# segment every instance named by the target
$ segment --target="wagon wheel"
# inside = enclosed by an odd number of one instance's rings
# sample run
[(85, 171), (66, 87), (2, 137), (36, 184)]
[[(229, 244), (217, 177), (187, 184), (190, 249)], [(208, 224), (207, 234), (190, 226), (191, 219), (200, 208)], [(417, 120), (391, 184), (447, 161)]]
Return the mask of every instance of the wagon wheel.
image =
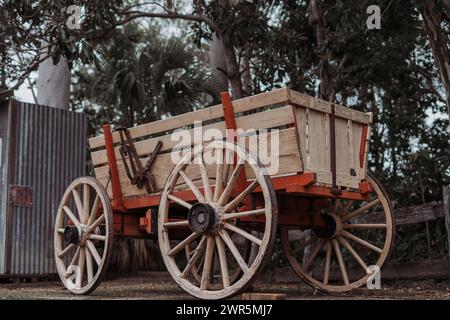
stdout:
[[(257, 160), (240, 145), (222, 141), (214, 141), (207, 146), (195, 148), (186, 154), (176, 165), (167, 179), (161, 198), (158, 216), (158, 234), (161, 253), (166, 266), (173, 279), (186, 291), (196, 297), (206, 299), (222, 299), (232, 296), (245, 289), (253, 281), (272, 251), (276, 232), (277, 214), (276, 198), (269, 177), (259, 165)], [(196, 198), (193, 203), (189, 203), (178, 197), (174, 191), (179, 180), (183, 182)], [(242, 241), (236, 241), (239, 235), (258, 245), (256, 257), (250, 261), (245, 256)], [(233, 197), (239, 174), (244, 168), (255, 180)], [(259, 187), (262, 201), (260, 206), (242, 209), (242, 201), (248, 198), (251, 192)], [(175, 220), (170, 211), (170, 201), (185, 208), (187, 213), (184, 218)], [(243, 225), (236, 223), (252, 217), (258, 218), (261, 231), (258, 236), (253, 235), (251, 224)], [(215, 177), (213, 184), (209, 180), (207, 166), (202, 162), (206, 154), (213, 155), (212, 170)], [(180, 229), (184, 231), (184, 239), (172, 247), (173, 240)], [(186, 246), (192, 246), (194, 253), (186, 258)], [(199, 282), (192, 274), (193, 268), (202, 276)], [(197, 172), (186, 168), (197, 162)], [(220, 268), (214, 268), (212, 260), (218, 260)], [(236, 165), (229, 164), (229, 159), (236, 159)], [(237, 276), (233, 278), (235, 269), (240, 269)], [(200, 178), (195, 182), (194, 173)], [(220, 277), (215, 277), (218, 270)], [(219, 278), (220, 282), (212, 280)]]
[(66, 288), (74, 294), (89, 294), (99, 285), (106, 271), (111, 255), (113, 239), (113, 229), (112, 210), (109, 198), (103, 186), (95, 179), (91, 177), (79, 177), (71, 183), (64, 194), (58, 209), (55, 223), (54, 242), (56, 264), (59, 275)]
[[(313, 230), (312, 236), (307, 239), (293, 240), (289, 235), (289, 227), (281, 227), (281, 239), (284, 251), (289, 263), (295, 272), (310, 285), (321, 290), (332, 292), (344, 292), (365, 285), (369, 277), (377, 268), (381, 268), (391, 252), (394, 240), (394, 220), (391, 205), (386, 193), (377, 180), (369, 174), (367, 180), (373, 187), (373, 191), (370, 195), (370, 201), (337, 200), (331, 203), (330, 208), (323, 215), (325, 227)], [(346, 271), (350, 266), (356, 273), (351, 278)], [(372, 222), (375, 215), (382, 217), (381, 221)]]

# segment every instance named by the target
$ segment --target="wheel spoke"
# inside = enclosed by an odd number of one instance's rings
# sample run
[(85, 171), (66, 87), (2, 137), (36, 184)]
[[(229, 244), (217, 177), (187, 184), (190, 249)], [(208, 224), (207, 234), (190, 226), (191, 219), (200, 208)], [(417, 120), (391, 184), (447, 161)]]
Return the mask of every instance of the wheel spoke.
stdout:
[(205, 258), (204, 264), (201, 281), (201, 286), (200, 288), (204, 290), (207, 289), (210, 278), (212, 261), (214, 250), (215, 244), (214, 237), (210, 236), (206, 238), (208, 239), (207, 240)]
[(218, 202), (219, 205), (222, 206), (226, 203), (227, 203), (229, 199), (234, 188), (234, 186), (236, 182), (241, 170), (244, 166), (244, 161), (240, 160), (235, 167), (229, 180), (226, 185), (225, 189), (219, 199)]
[(259, 215), (265, 214), (265, 208), (261, 209), (259, 209), (248, 211), (239, 212), (235, 213), (225, 214), (224, 216), (224, 220), (226, 221), (235, 219), (239, 219), (245, 217)]
[(221, 273), (222, 277), (223, 287), (226, 288), (230, 286), (229, 272), (228, 269), (226, 256), (224, 244), (222, 240), (219, 236), (215, 236), (215, 238), (219, 259), (221, 269)]
[(180, 176), (182, 177), (185, 182), (189, 187), (199, 202), (205, 202), (204, 196), (203, 195), (194, 183), (182, 169), (181, 171), (179, 171)]
[(259, 245), (260, 246), (262, 242), (261, 240), (249, 233), (231, 224), (225, 222), (224, 227), (234, 232), (251, 241)]
[(63, 210), (68, 216), (73, 223), (77, 226), (81, 223), (79, 221), (74, 214), (70, 209), (69, 207), (65, 206), (63, 206)]
[(185, 201), (173, 195), (169, 194), (168, 197), (171, 200), (188, 209), (191, 209), (192, 205)]
[(105, 218), (105, 214), (102, 214), (101, 216), (90, 225), (89, 226), (87, 230), (87, 232), (88, 234), (93, 232), (97, 227)]
[(357, 253), (347, 240), (342, 237), (338, 237), (338, 239), (347, 249), (353, 256), (358, 263), (360, 264), (363, 269), (367, 272), (368, 268), (368, 267), (362, 259)]
[(383, 250), (374, 245), (352, 234), (346, 231), (342, 231), (341, 234), (341, 235), (354, 241), (376, 252), (381, 254)]
[(224, 212), (230, 212), (240, 204), (246, 196), (254, 190), (258, 185), (258, 181), (256, 180), (255, 180), (243, 191), (234, 199), (226, 205), (224, 207)]
[(352, 212), (347, 214), (346, 215), (342, 217), (342, 221), (347, 221), (360, 215), (366, 211), (376, 206), (380, 201), (379, 199), (376, 199), (372, 201), (359, 208)]
[(223, 173), (223, 182), (225, 185), (227, 184), (230, 172), (230, 167), (232, 166), (233, 162), (233, 151), (226, 149), (225, 152), (224, 169), (225, 169)]
[(78, 213), (79, 216), (81, 221), (83, 220), (83, 211), (84, 213), (83, 207), (79, 193), (76, 189), (73, 189), (72, 192), (74, 198)]
[(205, 200), (208, 202), (211, 202), (213, 198), (211, 186), (210, 184), (208, 174), (207, 176), (207, 171), (206, 167), (202, 161), (199, 165), (201, 175), (203, 186)]
[(101, 257), (100, 256), (97, 251), (97, 250), (91, 240), (86, 240), (86, 245), (90, 251), (92, 255), (98, 266), (100, 266), (102, 261)]
[(326, 285), (328, 284), (330, 271), (331, 261), (332, 247), (330, 242), (328, 241), (326, 245), (326, 257), (324, 270), (323, 281), (324, 285)]
[(181, 278), (186, 278), (189, 273), (195, 264), (195, 263), (200, 255), (200, 253), (204, 247), (205, 246), (206, 236), (203, 236), (198, 245), (196, 249), (194, 250), (192, 255), (186, 266), (181, 275)]
[(216, 155), (216, 180), (214, 193), (213, 197), (213, 201), (216, 203), (223, 189), (223, 180), (224, 164), (225, 166), (223, 159), (223, 150), (221, 149), (215, 149)]
[(334, 203), (334, 207), (333, 212), (335, 213), (339, 212), (339, 210), (341, 206), (341, 200), (339, 199), (335, 199)]
[(77, 247), (77, 249), (70, 263), (66, 269), (66, 271), (64, 275), (67, 279), (72, 273), (69, 273), (68, 270), (69, 270), (71, 266), (75, 265), (79, 257), (80, 251), (80, 247)]
[(309, 258), (306, 262), (304, 266), (304, 270), (307, 271), (314, 261), (318, 254), (320, 250), (323, 246), (325, 242), (325, 240), (324, 239), (320, 239), (319, 242), (311, 253), (310, 257)]
[(188, 220), (183, 220), (181, 221), (166, 222), (162, 225), (166, 228), (173, 228), (188, 227), (189, 225)]
[(94, 221), (96, 219), (100, 203), (100, 197), (97, 195), (94, 201), (94, 203), (88, 220), (87, 225), (91, 225)]
[(342, 226), (346, 229), (384, 229), (386, 228), (386, 224), (345, 224)]
[(226, 230), (222, 229), (220, 233), (219, 234), (222, 239), (229, 249), (238, 263), (240, 267), (243, 271), (245, 274), (249, 269), (249, 268), (247, 264), (234, 244)]
[(90, 194), (90, 189), (88, 184), (84, 184), (83, 189), (83, 208), (81, 222), (82, 220), (83, 224), (87, 224), (87, 223), (89, 219), (89, 214)]
[(334, 248), (335, 252), (338, 262), (343, 280), (344, 280), (345, 285), (349, 285), (349, 281), (345, 266), (341, 252), (338, 244), (336, 239), (332, 239), (332, 244)]
[(347, 200), (347, 201), (344, 207), (340, 210), (340, 214), (341, 216), (346, 214), (347, 213), (354, 202), (353, 200)]
[(85, 252), (82, 247), (81, 249), (80, 247), (80, 252), (78, 260), (78, 265), (76, 277), (76, 286), (77, 288), (81, 288), (82, 287), (82, 283), (84, 271), (85, 261)]
[(88, 239), (93, 240), (104, 241), (106, 240), (106, 236), (94, 234), (89, 234), (88, 237)]
[(189, 244), (201, 235), (202, 234), (196, 233), (192, 233), (192, 234), (182, 241), (168, 252), (168, 256), (173, 256), (179, 252), (180, 250), (184, 249), (185, 246)]
[(89, 250), (88, 250), (84, 248), (82, 249), (85, 251), (86, 259), (86, 264), (88, 280), (88, 283), (91, 283), (93, 279), (93, 265), (92, 256)]
[(75, 244), (71, 244), (69, 245), (68, 245), (65, 249), (61, 251), (58, 255), (59, 258), (62, 258), (70, 251), (75, 247), (77, 246)]

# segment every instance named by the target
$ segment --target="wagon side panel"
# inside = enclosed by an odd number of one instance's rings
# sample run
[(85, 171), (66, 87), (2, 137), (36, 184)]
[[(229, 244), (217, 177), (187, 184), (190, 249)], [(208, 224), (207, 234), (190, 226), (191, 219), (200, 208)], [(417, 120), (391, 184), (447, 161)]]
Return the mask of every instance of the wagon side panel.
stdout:
[[(330, 156), (330, 140), (331, 136), (330, 127), (330, 110), (324, 102), (319, 105), (314, 100), (310, 100), (300, 96), (301, 100), (297, 99), (292, 101), (299, 103), (304, 103), (305, 105), (295, 105), (294, 109), (295, 111), (296, 125), (299, 137), (300, 153), (305, 172), (312, 172), (317, 174), (317, 184), (329, 187), (332, 183), (332, 178)], [(351, 109), (339, 106), (335, 122), (336, 160), (336, 181), (338, 186), (354, 188), (359, 188), (359, 183), (366, 178), (366, 168), (369, 133), (369, 127), (370, 115), (365, 114)], [(366, 132), (363, 131), (366, 126)]]

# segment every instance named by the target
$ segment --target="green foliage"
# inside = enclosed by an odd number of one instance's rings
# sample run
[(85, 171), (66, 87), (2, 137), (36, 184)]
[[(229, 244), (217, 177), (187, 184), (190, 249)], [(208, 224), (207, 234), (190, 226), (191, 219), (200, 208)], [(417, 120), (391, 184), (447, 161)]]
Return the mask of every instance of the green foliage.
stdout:
[(190, 111), (194, 108), (206, 105), (217, 99), (217, 95), (208, 84), (209, 77), (194, 51), (178, 38), (163, 39), (153, 30), (143, 30), (134, 24), (130, 24), (115, 34), (110, 43), (101, 47), (95, 57), (93, 65), (81, 66), (76, 70), (77, 82), (75, 89), (75, 95), (74, 108), (81, 108), (90, 116), (91, 132), (95, 133), (104, 121), (117, 123), (129, 127), (159, 119), (163, 116), (174, 115)]

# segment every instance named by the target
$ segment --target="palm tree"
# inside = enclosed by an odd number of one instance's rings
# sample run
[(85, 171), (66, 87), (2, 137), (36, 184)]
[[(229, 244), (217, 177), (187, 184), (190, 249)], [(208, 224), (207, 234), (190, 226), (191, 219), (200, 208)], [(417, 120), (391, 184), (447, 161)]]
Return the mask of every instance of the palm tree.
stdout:
[(105, 121), (116, 122), (128, 127), (159, 119), (163, 116), (169, 116), (187, 112), (210, 104), (218, 99), (218, 95), (209, 84), (210, 76), (193, 49), (181, 40), (176, 38), (166, 39), (156, 36), (152, 30), (143, 31), (134, 25), (127, 25), (120, 33), (116, 35), (108, 46), (102, 48), (96, 56), (95, 67), (90, 69), (83, 68), (78, 71), (79, 86), (84, 98), (88, 98), (95, 106), (96, 117), (101, 119), (93, 120), (100, 124)]

